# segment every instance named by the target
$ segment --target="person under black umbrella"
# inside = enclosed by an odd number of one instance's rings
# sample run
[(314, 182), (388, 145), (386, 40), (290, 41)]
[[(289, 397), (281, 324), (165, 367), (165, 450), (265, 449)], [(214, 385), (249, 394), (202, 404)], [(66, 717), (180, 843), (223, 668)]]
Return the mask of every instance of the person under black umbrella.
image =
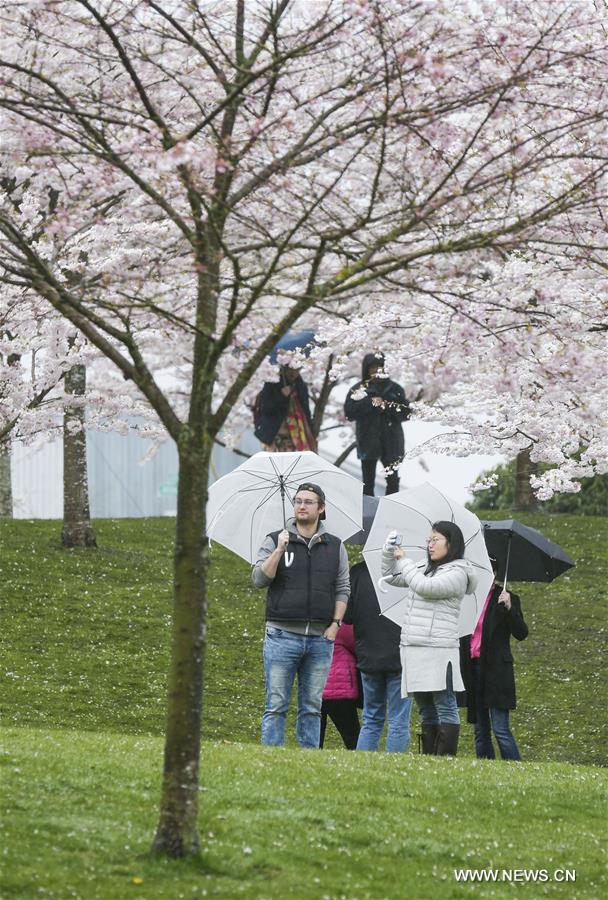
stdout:
[[(467, 720), (474, 725), (476, 754), (478, 758), (495, 759), (495, 753), (492, 741), (492, 731), (497, 742), (502, 759), (520, 761), (521, 757), (509, 723), (509, 711), (516, 708), (514, 667), (510, 644), (511, 635), (520, 641), (528, 637), (528, 627), (524, 620), (518, 595), (509, 593), (503, 586), (495, 581), (488, 595), (473, 634), (461, 638), (461, 672), (467, 694)], [(491, 557), (494, 571), (497, 578), (497, 561)]]

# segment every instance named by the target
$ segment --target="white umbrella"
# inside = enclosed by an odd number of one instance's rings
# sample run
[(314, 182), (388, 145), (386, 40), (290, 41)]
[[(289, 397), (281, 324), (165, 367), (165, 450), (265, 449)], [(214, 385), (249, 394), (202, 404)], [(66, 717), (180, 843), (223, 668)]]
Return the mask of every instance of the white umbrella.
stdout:
[(267, 533), (283, 528), (287, 518), (293, 516), (293, 499), (298, 486), (304, 482), (312, 482), (319, 485), (325, 493), (325, 524), (328, 531), (344, 541), (362, 528), (362, 483), (311, 451), (275, 453), (261, 451), (255, 454), (240, 466), (210, 486), (207, 510), (207, 536), (231, 550), (253, 564)]
[(461, 607), (459, 622), (459, 635), (469, 634), (473, 631), (494, 578), (485, 543), (482, 524), (476, 515), (452, 500), (429, 483), (421, 485), (381, 498), (368, 539), (362, 551), (377, 591), (381, 613), (401, 626), (404, 620), (407, 589), (383, 584), (380, 589), (382, 548), (388, 533), (395, 529), (400, 537), (400, 542), (408, 557), (416, 561), (427, 557), (426, 544), (433, 523), (440, 520), (453, 522), (461, 528), (465, 542), (465, 558), (471, 562), (477, 576), (477, 587), (474, 593), (465, 595)]

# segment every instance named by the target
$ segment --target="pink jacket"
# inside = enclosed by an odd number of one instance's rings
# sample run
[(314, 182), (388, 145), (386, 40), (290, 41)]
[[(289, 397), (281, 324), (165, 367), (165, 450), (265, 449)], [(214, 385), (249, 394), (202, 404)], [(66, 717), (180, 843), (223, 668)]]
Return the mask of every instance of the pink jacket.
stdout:
[(357, 699), (359, 695), (359, 688), (356, 665), (355, 644), (353, 625), (343, 624), (338, 630), (334, 645), (333, 655), (331, 667), (323, 694), (323, 700), (352, 699)]

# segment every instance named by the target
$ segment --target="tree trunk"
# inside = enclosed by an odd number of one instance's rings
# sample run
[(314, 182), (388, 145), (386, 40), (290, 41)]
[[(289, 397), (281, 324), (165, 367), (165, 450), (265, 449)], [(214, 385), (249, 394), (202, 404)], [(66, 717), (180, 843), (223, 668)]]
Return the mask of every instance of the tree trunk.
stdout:
[(185, 428), (186, 434), (178, 447), (179, 457), (178, 492), (174, 565), (174, 591), (171, 658), (169, 677), (166, 739), (160, 817), (152, 847), (153, 852), (179, 857), (196, 854), (199, 849), (197, 822), (198, 812), (200, 737), (207, 602), (206, 597), (206, 576), (208, 565), (208, 543), (205, 537), (205, 512), (211, 452)]
[(316, 401), (312, 424), (312, 429), (314, 437), (318, 440), (321, 427), (323, 420), (326, 407), (332, 390), (336, 382), (331, 380), (329, 376), (333, 363), (333, 355), (330, 355), (327, 362), (323, 383)]
[(350, 444), (337, 458), (334, 462), (334, 465), (339, 469), (346, 460), (350, 454), (356, 447), (356, 441)]
[(538, 502), (532, 490), (530, 483), (530, 476), (537, 474), (538, 466), (530, 460), (530, 456), (529, 449), (521, 452), (516, 456), (515, 477), (514, 498), (512, 508), (515, 511), (536, 511), (538, 508)]
[[(90, 519), (86, 448), (85, 415), (84, 406), (81, 402), (66, 406), (64, 413), (63, 438), (64, 473), (63, 479), (64, 495), (64, 514), (62, 534), (62, 544), (66, 547), (96, 547), (96, 539)], [(66, 394), (71, 394), (77, 397), (84, 397), (86, 385), (86, 369), (84, 365), (75, 365), (66, 374), (64, 380)]]
[(12, 481), (11, 476), (11, 455), (10, 440), (0, 443), (0, 518), (13, 518), (13, 513)]

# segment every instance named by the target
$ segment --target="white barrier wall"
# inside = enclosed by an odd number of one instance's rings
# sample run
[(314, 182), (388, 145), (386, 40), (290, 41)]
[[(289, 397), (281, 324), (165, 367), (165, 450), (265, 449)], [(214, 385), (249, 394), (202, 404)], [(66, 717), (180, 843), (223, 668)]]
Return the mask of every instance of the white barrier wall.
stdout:
[[(168, 440), (149, 461), (142, 463), (150, 444), (133, 433), (129, 435), (92, 431), (87, 434), (87, 444), (91, 514), (93, 518), (136, 517), (174, 515), (176, 507), (177, 455), (173, 442)], [(14, 512), (15, 518), (63, 518), (63, 472), (62, 445), (59, 439), (25, 446), (15, 442), (12, 447), (12, 467)], [(464, 503), (470, 496), (468, 487), (482, 471), (493, 467), (504, 460), (496, 456), (473, 456), (458, 458), (426, 453), (420, 457), (405, 461), (400, 468), (401, 486), (405, 488), (427, 481), (434, 484), (458, 502)], [(214, 451), (211, 478), (212, 482), (243, 462), (243, 457), (217, 445)], [(427, 439), (433, 432), (428, 425), (407, 422), (406, 427), (406, 447), (411, 447), (417, 442)], [(340, 452), (340, 443), (330, 436), (323, 441), (321, 452), (326, 459), (333, 461)], [(252, 454), (261, 449), (252, 432), (244, 432), (239, 446), (242, 451)], [(345, 471), (357, 478), (361, 478), (360, 465), (353, 450), (343, 467)], [(377, 468), (376, 495), (383, 494), (385, 484), (381, 464)]]
[[(142, 462), (149, 448), (148, 442), (134, 434), (128, 435), (92, 431), (87, 434), (87, 455), (91, 514), (93, 518), (112, 518), (175, 515), (176, 506), (177, 470), (177, 453), (172, 441), (165, 442), (151, 459)], [(63, 459), (61, 438), (53, 441), (39, 441), (27, 447), (15, 441), (12, 446), (12, 473), (14, 516), (18, 518), (63, 518)], [(212, 480), (232, 470), (243, 458), (219, 446), (213, 451)], [(241, 448), (250, 453), (257, 452), (259, 444), (252, 435), (244, 435)]]

